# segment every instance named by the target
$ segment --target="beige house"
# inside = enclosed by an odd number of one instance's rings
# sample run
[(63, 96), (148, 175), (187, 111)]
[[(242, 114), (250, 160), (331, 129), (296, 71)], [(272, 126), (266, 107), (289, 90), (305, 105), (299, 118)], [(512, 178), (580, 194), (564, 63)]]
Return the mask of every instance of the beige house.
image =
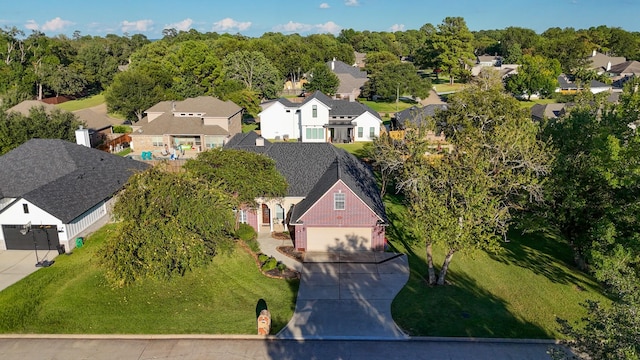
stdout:
[(176, 148), (180, 150), (181, 155), (186, 157), (193, 156), (199, 152), (210, 148), (221, 147), (227, 138), (241, 132), (241, 125), (244, 109), (230, 101), (223, 101), (210, 96), (202, 96), (181, 101), (164, 101), (157, 104), (145, 111), (146, 116), (133, 126), (133, 131), (131, 135), (131, 147), (136, 152), (151, 152), (154, 157), (165, 157)]

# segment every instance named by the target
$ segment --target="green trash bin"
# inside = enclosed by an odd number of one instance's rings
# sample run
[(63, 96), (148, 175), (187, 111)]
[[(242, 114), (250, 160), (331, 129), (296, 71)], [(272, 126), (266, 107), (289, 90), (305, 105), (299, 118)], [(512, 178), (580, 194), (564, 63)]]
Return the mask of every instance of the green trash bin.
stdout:
[(75, 244), (76, 248), (79, 248), (83, 246), (83, 241), (85, 240), (81, 237), (77, 237), (79, 238), (76, 238), (76, 240)]

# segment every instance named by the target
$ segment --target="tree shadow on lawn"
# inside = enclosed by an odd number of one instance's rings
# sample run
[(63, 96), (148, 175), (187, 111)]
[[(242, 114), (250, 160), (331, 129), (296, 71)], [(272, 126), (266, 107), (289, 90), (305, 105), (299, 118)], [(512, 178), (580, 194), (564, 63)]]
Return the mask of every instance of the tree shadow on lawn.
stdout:
[(416, 277), (413, 271), (410, 280), (392, 304), (392, 315), (397, 324), (406, 332), (414, 336), (479, 337), (496, 338), (553, 338), (553, 334), (535, 324), (514, 316), (508, 308), (508, 303), (478, 285), (474, 279), (464, 274), (452, 271), (448, 275), (448, 285), (432, 287), (427, 285), (423, 280), (422, 276)]
[(527, 269), (537, 274), (545, 276), (552, 282), (562, 284), (574, 284), (577, 289), (590, 289), (597, 292), (601, 291), (600, 286), (587, 275), (577, 276), (580, 272), (573, 264), (571, 249), (566, 242), (557, 236), (550, 233), (538, 233), (522, 234), (518, 230), (513, 230), (508, 233), (509, 242), (504, 243), (499, 253), (487, 253), (493, 260)]
[(390, 250), (407, 254), (410, 268), (410, 279), (392, 303), (392, 315), (397, 324), (406, 332), (414, 336), (490, 337), (503, 338), (552, 338), (553, 334), (535, 324), (515, 317), (510, 311), (506, 302), (478, 285), (474, 279), (461, 272), (450, 269), (447, 276), (448, 286), (429, 287), (426, 277), (427, 267), (424, 257), (417, 254), (414, 249), (425, 247), (414, 246), (419, 240), (409, 231), (405, 231), (404, 224), (410, 224), (411, 220), (399, 197), (386, 195), (387, 213), (390, 223), (385, 232), (390, 240)]

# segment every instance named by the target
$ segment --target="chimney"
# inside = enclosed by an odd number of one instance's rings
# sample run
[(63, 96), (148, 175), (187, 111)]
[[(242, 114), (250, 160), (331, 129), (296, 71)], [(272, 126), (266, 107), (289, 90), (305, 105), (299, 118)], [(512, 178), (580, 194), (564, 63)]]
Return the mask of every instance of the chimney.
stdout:
[(597, 53), (598, 52), (594, 49), (592, 52), (592, 57), (595, 57)]
[(331, 63), (331, 70), (334, 71), (335, 69), (335, 64), (336, 58), (334, 57)]
[(89, 133), (88, 129), (84, 129), (82, 125), (78, 127), (80, 128), (76, 130), (75, 129), (76, 142), (77, 144), (85, 146), (91, 148)]
[(258, 137), (257, 137), (255, 141), (255, 145), (258, 147), (264, 147), (264, 138), (260, 136)]
[(608, 61), (606, 68), (606, 71), (610, 71), (611, 69), (611, 65), (612, 67), (611, 61)]

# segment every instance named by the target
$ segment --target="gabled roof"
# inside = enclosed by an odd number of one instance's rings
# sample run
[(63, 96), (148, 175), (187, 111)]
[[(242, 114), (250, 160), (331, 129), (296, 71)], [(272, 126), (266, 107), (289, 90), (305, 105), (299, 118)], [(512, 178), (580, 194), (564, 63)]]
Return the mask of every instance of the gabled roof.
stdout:
[(540, 121), (544, 119), (553, 119), (558, 117), (564, 114), (566, 109), (567, 105), (566, 103), (552, 103), (550, 104), (535, 104), (531, 109), (531, 113), (532, 119)]
[(55, 105), (48, 104), (38, 100), (26, 100), (8, 109), (6, 113), (15, 112), (19, 113), (25, 116), (29, 116), (31, 108), (37, 108), (41, 107), (44, 108), (45, 112), (49, 114), (54, 110), (57, 109)]
[(345, 151), (327, 143), (278, 142), (272, 143), (265, 140), (264, 147), (255, 146), (255, 140), (258, 136), (254, 133), (236, 134), (224, 147), (228, 148), (262, 153), (276, 161), (276, 169), (284, 176), (288, 183), (287, 196), (305, 197), (304, 201), (296, 205), (295, 214), (301, 214), (332, 186), (340, 179), (378, 215), (382, 220), (386, 221), (386, 213), (372, 172), (366, 165), (354, 156)]
[(382, 221), (387, 222), (385, 209), (376, 184), (374, 175), (366, 165), (354, 156), (344, 150), (333, 147), (336, 153), (334, 160), (329, 166), (305, 199), (295, 206), (291, 218), (292, 223), (298, 222), (303, 215), (339, 180), (342, 180), (356, 196), (362, 200)]
[(589, 57), (590, 64), (590, 68), (595, 69), (604, 69), (606, 70), (609, 65), (613, 66), (622, 63), (626, 61), (626, 57), (611, 57), (607, 55), (594, 51), (591, 57)]
[(614, 74), (639, 74), (640, 76), (640, 62), (636, 61), (628, 61), (615, 65), (613, 65), (608, 72)]
[(77, 116), (79, 120), (85, 123), (87, 128), (91, 130), (98, 131), (108, 128), (113, 126), (112, 120), (109, 119), (106, 115), (98, 113), (90, 109), (85, 109), (72, 112)]
[(32, 139), (0, 157), (0, 192), (6, 197), (25, 199), (64, 222), (68, 223), (104, 200), (112, 196), (123, 187), (133, 173), (147, 169), (147, 164), (62, 140), (54, 139)]
[(326, 64), (335, 74), (349, 74), (355, 78), (363, 79), (367, 79), (367, 72), (362, 70), (358, 67), (352, 66), (338, 60), (327, 61)]
[(411, 123), (415, 125), (420, 125), (424, 122), (427, 117), (433, 117), (437, 111), (444, 111), (448, 109), (447, 104), (429, 104), (422, 107), (413, 106), (409, 108), (399, 112), (395, 114), (395, 118), (398, 125), (403, 128), (407, 127), (407, 123)]
[[(301, 106), (307, 103), (313, 99), (315, 99), (321, 102), (330, 108), (329, 115), (332, 116), (358, 116), (368, 111), (377, 118), (381, 119), (378, 113), (366, 105), (358, 102), (345, 100), (335, 100), (319, 91), (315, 91), (312, 95), (308, 96), (303, 103), (298, 106)], [(290, 103), (293, 108), (297, 105)]]

